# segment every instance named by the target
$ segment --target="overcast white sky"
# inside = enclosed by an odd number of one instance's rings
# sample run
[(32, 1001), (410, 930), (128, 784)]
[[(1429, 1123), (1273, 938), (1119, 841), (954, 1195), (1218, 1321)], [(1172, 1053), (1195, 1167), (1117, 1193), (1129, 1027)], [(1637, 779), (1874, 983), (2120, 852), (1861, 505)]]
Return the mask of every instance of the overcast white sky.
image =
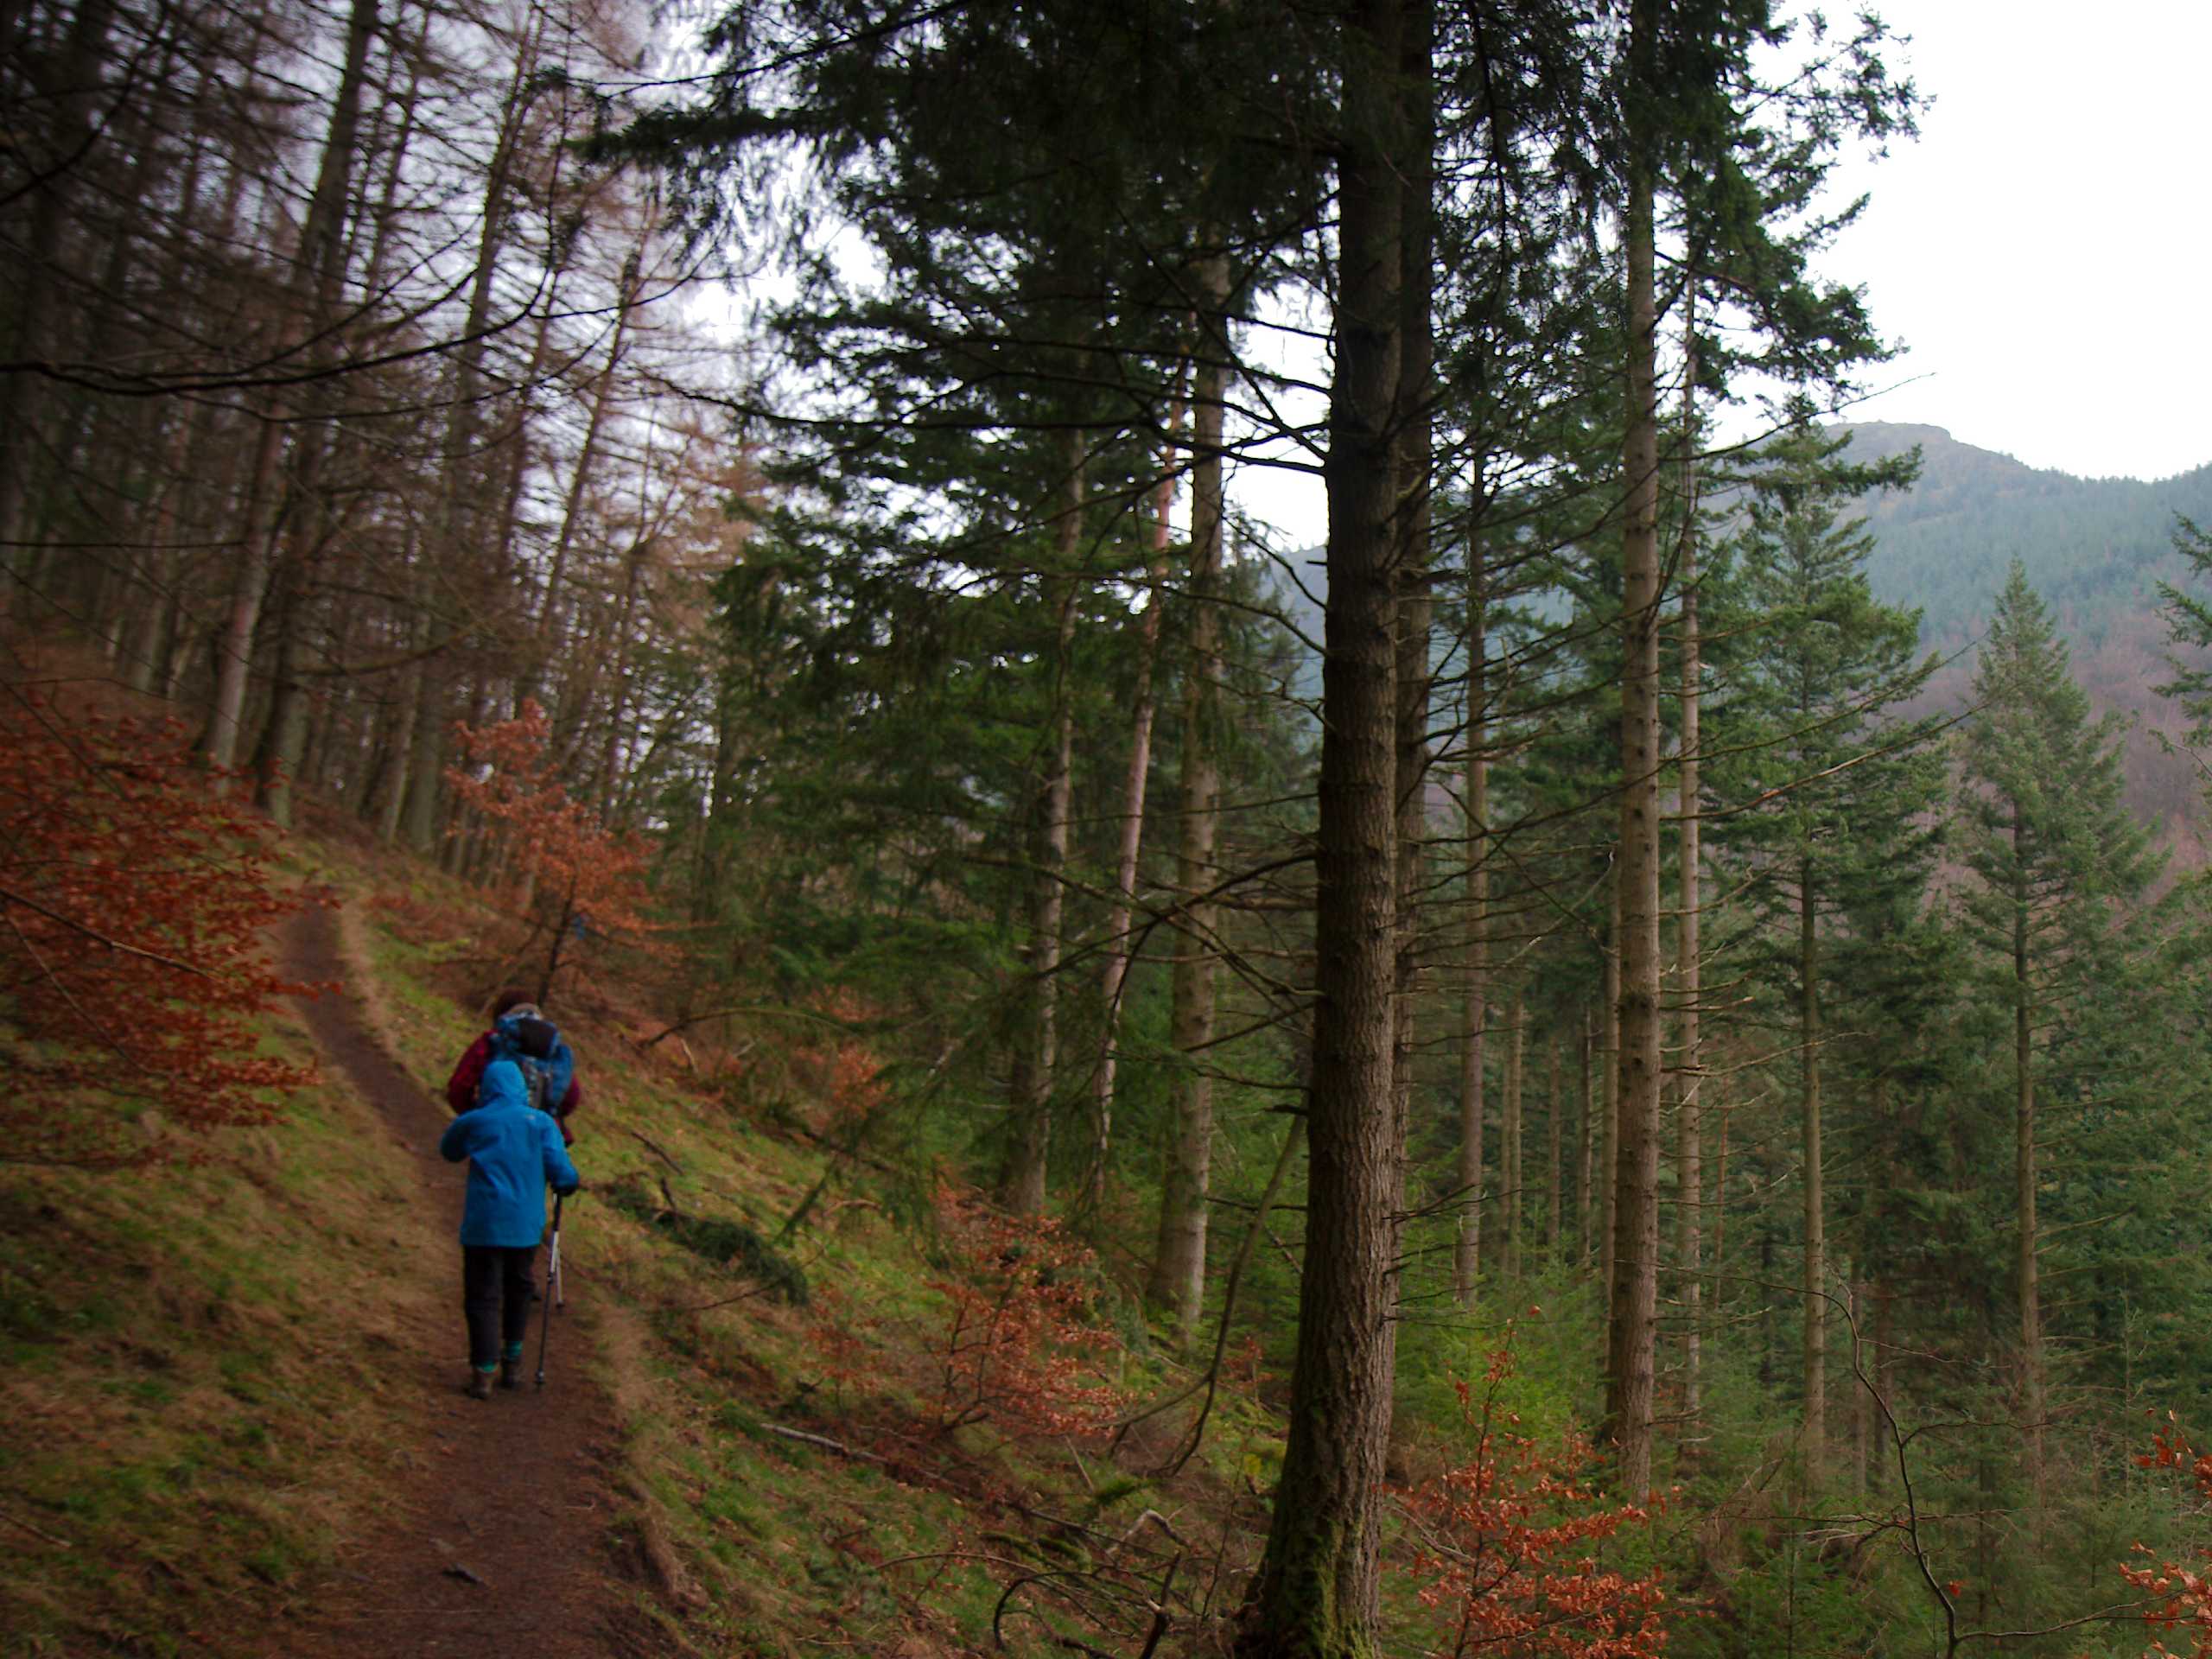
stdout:
[[(2212, 460), (2212, 0), (2109, 0), (2090, 10), (2059, 0), (1878, 0), (1878, 14), (1912, 41), (1891, 62), (1935, 99), (1917, 141), (1898, 143), (1880, 161), (1850, 160), (1835, 175), (1839, 200), (1866, 192), (1870, 206), (1822, 264), (1832, 278), (1865, 284), (1877, 327), (1908, 353), (1866, 378), (1882, 391), (1848, 417), (1942, 425), (1960, 441), (2079, 475), (2163, 478)], [(1281, 528), (1294, 545), (1319, 543), (1326, 531), (1319, 480), (1250, 467), (1231, 483), (1241, 505)], [(1851, 0), (1829, 0), (1840, 26)]]
[(1839, 183), (1872, 194), (1866, 218), (1838, 245), (1830, 275), (1866, 283), (1877, 325), (1910, 348), (1882, 379), (1915, 378), (1862, 407), (1856, 417), (1944, 425), (1959, 440), (2078, 474), (2161, 478), (2212, 461), (2205, 389), (2212, 381), (2212, 213), (2208, 213), (2208, 161), (2212, 161), (2212, 4), (2203, 0), (2110, 0), (2092, 8), (2047, 0), (1883, 0), (1878, 13), (1911, 39), (1910, 72), (1936, 103), (1922, 121), (1923, 136), (1871, 168), (1850, 167)]

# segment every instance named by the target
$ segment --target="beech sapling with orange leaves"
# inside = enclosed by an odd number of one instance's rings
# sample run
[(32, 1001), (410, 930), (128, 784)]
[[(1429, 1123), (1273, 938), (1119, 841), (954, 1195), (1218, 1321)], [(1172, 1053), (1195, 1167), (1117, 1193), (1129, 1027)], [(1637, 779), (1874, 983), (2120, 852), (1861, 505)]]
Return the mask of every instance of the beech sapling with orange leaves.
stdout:
[(1510, 1326), (1503, 1344), (1492, 1357), (1481, 1389), (1463, 1380), (1456, 1385), (1468, 1455), (1404, 1494), (1409, 1529), (1400, 1560), (1422, 1604), (1441, 1617), (1449, 1653), (1545, 1656), (1547, 1659), (1649, 1659), (1664, 1650), (1666, 1592), (1657, 1572), (1633, 1572), (1602, 1560), (1605, 1546), (1648, 1528), (1649, 1510), (1603, 1497), (1591, 1478), (1598, 1462), (1589, 1443), (1570, 1434), (1550, 1446), (1519, 1432), (1516, 1418), (1500, 1405), (1499, 1390), (1514, 1364)]
[[(2149, 1652), (2165, 1659), (2212, 1659), (2212, 1548), (2199, 1548), (2193, 1563), (2160, 1560), (2139, 1541), (2133, 1548), (2150, 1564), (2120, 1567), (2122, 1580), (2149, 1599), (2144, 1618), (2155, 1631)], [(2212, 1455), (2198, 1452), (2186, 1440), (2174, 1415), (2169, 1414), (2165, 1427), (2153, 1431), (2153, 1450), (2137, 1458), (2140, 1468), (2178, 1473), (2188, 1480), (2190, 1497), (2199, 1513), (2212, 1511)], [(2184, 1642), (2181, 1647), (2169, 1645), (2171, 1640)]]
[(312, 1070), (260, 1053), (256, 1021), (282, 998), (309, 988), (288, 982), (270, 965), (268, 931), (300, 908), (272, 874), (272, 831), (247, 808), (209, 793), (209, 776), (174, 722), (102, 717), (62, 717), (33, 693), (13, 691), (0, 720), (0, 1044), (9, 1075), (0, 1109), (10, 1160), (109, 1166), (155, 1160), (180, 1150), (169, 1129), (195, 1133), (271, 1121), (282, 1093), (311, 1081)]
[(605, 827), (593, 812), (569, 797), (548, 752), (549, 723), (541, 706), (527, 701), (517, 718), (479, 728), (456, 725), (455, 740), (465, 762), (446, 772), (456, 797), (484, 822), (498, 842), (494, 867), (517, 885), (516, 909), (529, 931), (520, 950), (538, 960), (535, 998), (543, 1002), (561, 969), (596, 942), (613, 938), (632, 947), (652, 948), (650, 896), (645, 878), (651, 854), (640, 838)]
[(941, 1384), (938, 1428), (947, 1430), (988, 1419), (1044, 1433), (1089, 1434), (1107, 1432), (1126, 1403), (1126, 1395), (1103, 1375), (1103, 1361), (1117, 1345), (1116, 1335), (1096, 1319), (1099, 1287), (1093, 1254), (1052, 1217), (1003, 1215), (974, 1198), (940, 1192), (938, 1209), (947, 1270), (929, 1282), (950, 1304), (938, 1353)]

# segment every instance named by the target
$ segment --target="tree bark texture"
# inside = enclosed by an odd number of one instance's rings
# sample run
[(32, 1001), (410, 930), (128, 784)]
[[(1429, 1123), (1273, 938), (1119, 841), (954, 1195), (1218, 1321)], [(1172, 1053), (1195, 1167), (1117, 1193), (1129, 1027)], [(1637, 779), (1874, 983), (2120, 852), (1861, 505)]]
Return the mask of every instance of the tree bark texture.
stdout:
[(1338, 189), (1340, 231), (1336, 363), (1325, 473), (1329, 502), (1324, 707), (1317, 844), (1317, 991), (1306, 1223), (1287, 1440), (1266, 1547), (1237, 1647), (1243, 1659), (1363, 1659), (1374, 1651), (1384, 1457), (1391, 1418), (1402, 1157), (1395, 1106), (1393, 1001), (1398, 937), (1395, 897), (1395, 474), (1393, 441), (1401, 362), (1403, 182), (1409, 175), (1399, 94), (1408, 0), (1361, 0), (1347, 14)]
[(1430, 586), (1434, 344), (1433, 336), (1435, 112), (1427, 90), (1433, 45), (1432, 0), (1413, 0), (1407, 11), (1401, 59), (1406, 164), (1401, 206), (1398, 372), (1394, 425), (1396, 616), (1395, 792), (1397, 830), (1395, 901), (1398, 930), (1393, 1068), (1396, 1142), (1403, 1147), (1410, 1119), (1423, 980), (1421, 952), (1431, 702), (1433, 604)]
[(1058, 1042), (1058, 977), (1071, 801), (1073, 728), (1072, 651), (1084, 498), (1085, 441), (1078, 429), (1071, 429), (1066, 438), (1065, 493), (1057, 538), (1057, 570), (1045, 588), (1055, 614), (1049, 746), (1039, 790), (1035, 861), (1024, 963), (1023, 1027), (1015, 1037), (1015, 1062), (1010, 1084), (1012, 1131), (999, 1185), (1000, 1203), (1016, 1214), (1040, 1214), (1045, 1205)]
[(1170, 1041), (1179, 1057), (1166, 1171), (1149, 1295), (1183, 1341), (1195, 1327), (1204, 1291), (1213, 1134), (1212, 1080), (1208, 1053), (1215, 1027), (1217, 957), (1213, 935), (1217, 908), (1198, 899), (1216, 881), (1220, 780), (1217, 756), (1220, 616), (1215, 600), (1224, 550), (1224, 503), (1221, 448), (1227, 387), (1222, 315), (1227, 308), (1229, 269), (1225, 257), (1215, 254), (1205, 262), (1200, 274), (1208, 312), (1192, 387), (1192, 537), (1189, 656), (1185, 672), (1177, 884), (1184, 917), (1171, 984)]
[[(32, 256), (25, 267), (14, 274), (16, 326), (10, 356), (19, 365), (38, 361), (47, 352), (46, 322), (57, 295), (58, 252), (71, 210), (71, 160), (92, 143), (100, 75), (99, 65), (115, 9), (113, 0), (80, 0), (71, 16), (56, 79), (62, 92), (55, 110), (55, 153), (44, 160), (56, 170), (36, 188), (24, 244)], [(22, 550), (25, 500), (29, 483), (28, 458), (44, 390), (40, 377), (27, 368), (0, 371), (0, 558), (15, 563)]]
[[(286, 340), (305, 342), (311, 357), (320, 357), (321, 325), (335, 303), (340, 276), (341, 238), (359, 130), (362, 85), (377, 17), (377, 0), (353, 0), (346, 38), (346, 54), (334, 100), (315, 186), (300, 237), (282, 330)], [(245, 498), (244, 539), (233, 583), (206, 741), (208, 760), (218, 768), (237, 764), (257, 626), (275, 563), (285, 499), (276, 475), (292, 401), (280, 390), (259, 426)]]
[(1593, 1060), (1594, 1041), (1591, 1013), (1586, 1003), (1581, 1007), (1578, 1038), (1580, 1071), (1577, 1179), (1576, 1192), (1578, 1259), (1586, 1273), (1595, 1262), (1599, 1249), (1596, 1190), (1596, 1121), (1598, 1096)]
[(1682, 1319), (1681, 1442), (1694, 1446), (1702, 1403), (1702, 1173), (1701, 913), (1701, 643), (1698, 607), (1699, 490), (1695, 409), (1695, 287), (1685, 295), (1685, 362), (1682, 404), (1682, 527), (1677, 565), (1681, 597), (1678, 796), (1680, 817), (1679, 916), (1676, 936), (1679, 1062), (1676, 1128), (1676, 1263)]
[(1454, 1294), (1460, 1306), (1472, 1304), (1481, 1265), (1484, 1147), (1486, 1111), (1484, 1039), (1487, 1017), (1488, 886), (1486, 835), (1490, 765), (1488, 751), (1487, 600), (1483, 551), (1477, 536), (1471, 531), (1467, 543), (1468, 683), (1463, 802), (1467, 917), (1459, 1094), (1459, 1157), (1454, 1185), (1458, 1214), (1454, 1255)]
[(1523, 989), (1516, 986), (1509, 1008), (1507, 1048), (1504, 1069), (1501, 1155), (1501, 1181), (1503, 1200), (1502, 1269), (1508, 1279), (1518, 1279), (1522, 1272), (1523, 1192), (1525, 1173), (1523, 1099), (1525, 1048), (1525, 1001)]
[(1561, 1235), (1561, 1214), (1564, 1200), (1562, 1157), (1563, 1100), (1560, 1086), (1560, 1037), (1554, 1022), (1547, 1030), (1546, 1064), (1546, 1122), (1548, 1146), (1547, 1200), (1544, 1229), (1545, 1262), (1548, 1268), (1555, 1268), (1559, 1262)]
[(1103, 932), (1104, 963), (1101, 971), (1102, 1027), (1092, 1084), (1092, 1142), (1084, 1201), (1095, 1211), (1104, 1201), (1111, 1144), (1122, 997), (1133, 952), (1130, 931), (1141, 849), (1155, 716), (1154, 685), (1166, 575), (1166, 556), (1173, 486), (1172, 476), (1163, 478), (1156, 490), (1146, 588), (1147, 607), (1139, 625), (1139, 651), (1116, 848), (1115, 888)]
[(1808, 1487), (1818, 1489), (1826, 1455), (1827, 1330), (1825, 1204), (1823, 1170), (1821, 1074), (1821, 1015), (1818, 991), (1819, 944), (1815, 875), (1808, 858), (1800, 862), (1798, 969), (1801, 976), (1802, 1147), (1804, 1237), (1802, 1370), (1803, 1411), (1801, 1455)]
[(2016, 1290), (2019, 1311), (2024, 1470), (2031, 1495), (2031, 1524), (2038, 1529), (2044, 1507), (2044, 1421), (2046, 1411), (2037, 1251), (2038, 1241), (2036, 1103), (2032, 1055), (2032, 985), (2029, 946), (2031, 905), (2024, 854), (2024, 822), (2016, 806), (2012, 829), (2015, 895), (2013, 918), (2015, 1107), (2016, 1110)]
[[(1631, 123), (1624, 243), (1627, 263), (1627, 423), (1624, 446), (1623, 632), (1620, 843), (1616, 866), (1620, 901), (1619, 1090), (1614, 1268), (1611, 1295), (1605, 1423), (1623, 1491), (1640, 1497), (1650, 1481), (1658, 1253), (1659, 1103), (1662, 1084), (1659, 811), (1659, 612), (1661, 575), (1657, 541), (1657, 437), (1653, 156), (1640, 119)], [(1649, 96), (1656, 0), (1638, 0), (1631, 11), (1631, 110)]]
[(1601, 968), (1601, 1002), (1598, 1075), (1601, 1095), (1598, 1130), (1598, 1165), (1596, 1183), (1600, 1209), (1599, 1286), (1610, 1299), (1616, 1257), (1618, 1195), (1615, 1173), (1618, 1160), (1619, 1087), (1620, 899), (1617, 878), (1611, 887), (1604, 959)]

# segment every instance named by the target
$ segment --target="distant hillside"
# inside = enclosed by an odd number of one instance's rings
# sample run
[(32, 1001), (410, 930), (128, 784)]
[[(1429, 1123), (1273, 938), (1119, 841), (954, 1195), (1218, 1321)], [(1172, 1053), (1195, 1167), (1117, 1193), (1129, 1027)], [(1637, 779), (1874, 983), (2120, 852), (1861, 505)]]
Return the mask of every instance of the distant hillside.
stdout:
[(1932, 644), (1960, 645), (1978, 636), (2012, 556), (2022, 558), (2031, 580), (2061, 619), (2078, 653), (2097, 651), (2116, 623), (2124, 626), (2157, 609), (2156, 582), (2178, 569), (2170, 546), (2174, 512), (2212, 519), (2212, 464), (2169, 480), (2088, 479), (2028, 467), (2009, 456), (1958, 442), (1941, 427), (1888, 423), (1848, 425), (1854, 454), (1872, 460), (1920, 445), (1924, 457), (1922, 481), (1909, 493), (1870, 499), (1865, 508), (1878, 540), (1869, 574), (1882, 599), (1923, 607), (1924, 636)]
[(1958, 442), (1940, 427), (1887, 423), (1848, 426), (1856, 454), (1871, 459), (1922, 446), (1923, 480), (1905, 495), (1868, 499), (1864, 506), (1876, 541), (1868, 571), (1878, 596), (1922, 607), (1923, 640), (1959, 658), (1931, 684), (1931, 705), (1956, 708), (1967, 702), (1975, 644), (2012, 557), (2018, 556), (2070, 642), (2075, 674), (2100, 711), (2120, 710), (2137, 718), (2126, 760), (2129, 801), (2188, 865), (2203, 861), (2202, 786), (2192, 763), (2162, 748), (2156, 734), (2178, 734), (2176, 714), (2152, 689), (2165, 677), (2165, 625), (2158, 613), (2158, 582), (2177, 578), (2182, 567), (2171, 543), (2175, 513), (2212, 523), (2212, 465), (2159, 481), (2083, 478), (2031, 467), (2005, 455)]
[[(2192, 761), (2164, 750), (2157, 734), (2178, 735), (2180, 721), (2152, 688), (2166, 677), (2164, 624), (2158, 613), (2158, 582), (2176, 579), (2183, 568), (2171, 544), (2176, 512), (2212, 527), (2212, 464), (2167, 480), (2088, 479), (2030, 467), (2006, 455), (1959, 442), (1940, 426), (1872, 423), (1847, 426), (1857, 457), (1872, 460), (1921, 446), (1923, 478), (1908, 493), (1869, 497), (1861, 505), (1876, 538), (1868, 573), (1878, 598), (1922, 609), (1923, 642), (1954, 659), (1931, 683), (1923, 707), (1956, 710), (1967, 702), (1976, 645), (2012, 558), (2018, 556), (2070, 644), (2075, 671), (2099, 711), (2124, 711), (2139, 721), (2127, 746), (2128, 800), (2189, 866), (2210, 861), (2200, 779)], [(1303, 592), (1280, 577), (1275, 583), (1286, 618), (1318, 642), (1326, 577), (1318, 547), (1295, 557)], [(1319, 660), (1306, 665), (1294, 689), (1309, 698), (1319, 695)]]

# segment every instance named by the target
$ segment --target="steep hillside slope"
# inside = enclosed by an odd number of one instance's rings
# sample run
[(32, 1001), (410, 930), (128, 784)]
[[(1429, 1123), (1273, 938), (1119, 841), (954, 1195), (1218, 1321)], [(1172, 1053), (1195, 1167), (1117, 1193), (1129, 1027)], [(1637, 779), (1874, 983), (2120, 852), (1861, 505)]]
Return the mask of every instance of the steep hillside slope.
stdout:
[[(2158, 825), (2162, 839), (2192, 863), (2199, 859), (2200, 784), (2194, 763), (2167, 750), (2160, 739), (2178, 736), (2179, 721), (2152, 689), (2165, 677), (2166, 626), (2159, 613), (2158, 582), (2178, 580), (2183, 566), (2171, 547), (2176, 513), (2212, 523), (2212, 463), (2167, 480), (2085, 479), (2029, 465), (1961, 441), (1937, 425), (1870, 423), (1837, 428), (1851, 436), (1854, 458), (1874, 461), (1920, 446), (1923, 477), (1910, 492), (1869, 496), (1860, 505), (1876, 541), (1868, 571), (1878, 598), (1922, 610), (1923, 644), (1952, 659), (1930, 683), (1927, 707), (1955, 711), (1967, 703), (1974, 652), (1989, 609), (2016, 556), (2055, 613), (2073, 653), (2075, 671), (2100, 711), (2121, 713), (2134, 721), (2126, 757), (2130, 805)], [(1309, 639), (1319, 640), (1325, 572), (1320, 548), (1294, 556), (1295, 582), (1279, 572), (1272, 584), (1281, 613)], [(1319, 664), (1306, 661), (1294, 689), (1308, 698), (1319, 694)]]
[(271, 1127), (213, 1138), (189, 1166), (118, 1174), (0, 1163), (0, 1405), (13, 1429), (0, 1487), (0, 1649), (10, 1654), (310, 1655), (335, 1659), (520, 1649), (552, 1655), (781, 1656), (826, 1647), (921, 1657), (1086, 1639), (1134, 1651), (1151, 1636), (1218, 1628), (1256, 1554), (1264, 1511), (1249, 1490), (1281, 1452), (1248, 1325), (1213, 1385), (1205, 1443), (1174, 1459), (1205, 1378), (1152, 1343), (1134, 1300), (1071, 1235), (980, 1209), (949, 1171), (883, 1164), (848, 1131), (872, 1096), (866, 1052), (820, 1034), (832, 1021), (763, 1019), (728, 1046), (703, 1046), (603, 979), (558, 1008), (590, 1086), (575, 1154), (587, 1182), (563, 1226), (569, 1311), (554, 1323), (549, 1392), (463, 1400), (451, 1170), (431, 1155), (446, 1069), (469, 1036), (501, 919), (470, 888), (356, 845), (296, 843), (302, 872), (347, 895), (343, 917), (302, 920), (326, 955), (302, 960), (333, 1003), (270, 1022), (274, 1050), (323, 1058), (322, 1079)]
[(2055, 612), (2073, 652), (2074, 671), (2100, 711), (2120, 713), (2136, 723), (2126, 747), (2129, 804), (2187, 863), (2201, 861), (2202, 809), (2196, 767), (2160, 741), (2178, 735), (2179, 721), (2153, 688), (2165, 677), (2165, 625), (2159, 614), (2158, 582), (2178, 580), (2183, 566), (2171, 546), (2176, 513), (2212, 518), (2212, 464), (2166, 480), (2088, 479), (2028, 467), (2010, 457), (1957, 441), (1942, 427), (1872, 423), (1847, 428), (1855, 455), (1873, 459), (1920, 445), (1923, 465), (1920, 484), (1904, 494), (1868, 499), (1864, 506), (1876, 541), (1869, 574), (1878, 597), (1923, 609), (1923, 640), (1955, 658), (1930, 684), (1930, 705), (1957, 709), (1967, 702), (1975, 644), (2014, 556)]
[(1869, 575), (1884, 600), (1920, 606), (1929, 642), (1959, 644), (1976, 634), (2014, 556), (2024, 562), (2030, 579), (2063, 620), (2077, 651), (2097, 649), (2113, 631), (2128, 632), (2157, 605), (2156, 583), (2177, 570), (2170, 545), (2175, 512), (2212, 517), (2212, 464), (2166, 480), (2090, 479), (2030, 467), (2006, 455), (1958, 441), (1942, 427), (1891, 423), (1846, 425), (1854, 457), (1876, 459), (1921, 446), (1922, 480), (1909, 493), (1869, 499), (1865, 510), (1877, 541)]

